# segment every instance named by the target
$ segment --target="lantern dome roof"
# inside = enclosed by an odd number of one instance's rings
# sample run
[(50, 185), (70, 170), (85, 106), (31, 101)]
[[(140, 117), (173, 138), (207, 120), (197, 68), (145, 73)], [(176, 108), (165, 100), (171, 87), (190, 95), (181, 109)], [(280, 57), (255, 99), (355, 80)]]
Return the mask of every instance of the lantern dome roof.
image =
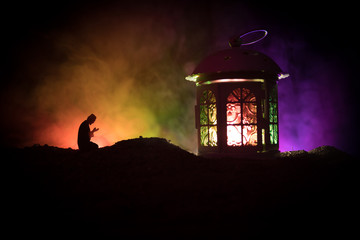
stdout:
[(233, 47), (233, 48), (222, 50), (211, 55), (202, 60), (190, 76), (185, 79), (192, 81), (196, 81), (196, 78), (200, 75), (216, 74), (237, 73), (257, 73), (268, 74), (276, 76), (280, 78), (287, 77), (282, 74), (280, 67), (269, 57), (264, 54), (254, 50), (244, 49), (240, 47)]

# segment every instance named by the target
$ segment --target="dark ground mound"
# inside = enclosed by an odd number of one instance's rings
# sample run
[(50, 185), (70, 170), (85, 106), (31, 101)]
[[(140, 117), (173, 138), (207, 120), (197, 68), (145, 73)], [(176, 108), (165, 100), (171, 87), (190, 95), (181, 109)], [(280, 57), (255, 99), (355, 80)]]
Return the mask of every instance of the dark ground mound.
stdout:
[(50, 239), (58, 237), (104, 237), (111, 236), (131, 238), (148, 237), (173, 239), (178, 238), (195, 239), (199, 238), (236, 239), (271, 237), (294, 239), (299, 237), (344, 238), (358, 236), (358, 175), (359, 165), (356, 159), (332, 147), (325, 146), (309, 151), (286, 152), (273, 159), (205, 159), (189, 153), (163, 139), (155, 138), (141, 138), (118, 142), (113, 146), (86, 153), (75, 150), (44, 146), (6, 150), (6, 160), (9, 164), (5, 169), (5, 189), (6, 228), (12, 236), (42, 237)]

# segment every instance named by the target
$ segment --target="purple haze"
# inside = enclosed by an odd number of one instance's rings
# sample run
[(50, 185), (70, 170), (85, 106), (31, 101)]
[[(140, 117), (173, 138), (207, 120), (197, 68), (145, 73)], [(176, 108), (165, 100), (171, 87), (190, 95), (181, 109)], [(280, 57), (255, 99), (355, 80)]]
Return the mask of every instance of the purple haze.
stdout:
[[(214, 27), (216, 31), (215, 38), (212, 45), (215, 51), (225, 48), (225, 42), (231, 36), (239, 34), (256, 29), (265, 29), (269, 31), (268, 36), (256, 44), (244, 47), (260, 51), (273, 59), (285, 73), (289, 73), (290, 77), (279, 81), (279, 139), (281, 151), (298, 150), (309, 150), (324, 145), (331, 145), (348, 152), (355, 153), (357, 132), (355, 116), (356, 88), (358, 84), (354, 77), (354, 60), (357, 60), (355, 43), (349, 35), (332, 34), (334, 23), (339, 24), (350, 19), (336, 20), (331, 18), (333, 11), (344, 9), (344, 5), (329, 9), (330, 12), (320, 15), (317, 8), (306, 9), (307, 17), (300, 13), (291, 12), (291, 8), (281, 7), (278, 12), (259, 11), (259, 8), (253, 6), (249, 8), (239, 6), (244, 14), (237, 14), (236, 8), (232, 10), (228, 9), (226, 17), (214, 23)], [(343, 25), (342, 31), (346, 32), (347, 26)]]
[(350, 125), (349, 114), (349, 104), (346, 100), (346, 81), (344, 81), (344, 75), (340, 72), (338, 62), (312, 52), (306, 42), (299, 40), (288, 40), (287, 37), (275, 36), (272, 40), (267, 49), (262, 50), (270, 55), (279, 65), (284, 71), (290, 73), (290, 78), (279, 80), (279, 101), (280, 151), (299, 150), (310, 150), (319, 146), (326, 145), (331, 145), (343, 149), (347, 147), (344, 143), (348, 142), (347, 136), (347, 132)]
[[(111, 60), (122, 60), (131, 71), (120, 75), (117, 83), (121, 90), (126, 84), (125, 77), (130, 76), (139, 83), (135, 92), (141, 92), (152, 101), (147, 110), (153, 117), (155, 124), (162, 136), (192, 152), (194, 145), (194, 110), (195, 86), (184, 79), (204, 57), (210, 54), (228, 47), (228, 38), (256, 29), (267, 29), (269, 33), (266, 38), (256, 44), (244, 47), (260, 51), (272, 58), (291, 77), (279, 81), (279, 114), (280, 150), (309, 150), (322, 145), (331, 145), (349, 152), (355, 152), (357, 131), (355, 117), (357, 83), (352, 80), (357, 72), (348, 70), (353, 68), (358, 57), (353, 48), (357, 44), (351, 36), (344, 38), (337, 32), (333, 34), (334, 26), (342, 26), (342, 32), (348, 33), (351, 20), (356, 14), (341, 15), (341, 19), (334, 17), (336, 11), (349, 10), (339, 5), (326, 7), (326, 12), (319, 7), (302, 4), (268, 2), (259, 4), (246, 2), (236, 3), (232, 1), (208, 1), (207, 3), (182, 0), (164, 4), (161, 0), (150, 3), (144, 1), (130, 2), (124, 1), (103, 3), (84, 1), (60, 5), (55, 8), (49, 5), (47, 11), (43, 11), (44, 7), (22, 10), (4, 30), (10, 38), (4, 38), (6, 49), (5, 56), (6, 64), (1, 65), (2, 79), (8, 79), (2, 91), (2, 110), (12, 109), (12, 113), (0, 121), (4, 131), (1, 137), (3, 145), (16, 145), (37, 134), (37, 129), (29, 127), (33, 122), (26, 119), (33, 117), (38, 107), (30, 98), (38, 98), (36, 87), (45, 85), (43, 80), (47, 73), (53, 73), (76, 57), (85, 58), (75, 54), (77, 49), (86, 50), (90, 55), (106, 63), (108, 59), (104, 55), (109, 48), (113, 54)], [(63, 45), (58, 45), (58, 40), (66, 36), (80, 45), (71, 45), (72, 51), (66, 52)], [(158, 85), (167, 90), (151, 92), (145, 84)], [(171, 107), (167, 99), (170, 95), (176, 99)], [(27, 100), (15, 99), (28, 93)], [(152, 39), (159, 40), (154, 51)], [(20, 11), (15, 3), (11, 10), (15, 12)], [(21, 113), (22, 118), (14, 117), (16, 110)], [(101, 32), (93, 39), (89, 39), (96, 31)], [(164, 113), (164, 109), (173, 109), (177, 110)], [(58, 86), (66, 86), (67, 78), (63, 78), (64, 84)], [(115, 35), (120, 39), (108, 39)], [(23, 112), (29, 113), (22, 117)], [(143, 53), (138, 60), (139, 53)], [(48, 65), (53, 67), (43, 68)]]

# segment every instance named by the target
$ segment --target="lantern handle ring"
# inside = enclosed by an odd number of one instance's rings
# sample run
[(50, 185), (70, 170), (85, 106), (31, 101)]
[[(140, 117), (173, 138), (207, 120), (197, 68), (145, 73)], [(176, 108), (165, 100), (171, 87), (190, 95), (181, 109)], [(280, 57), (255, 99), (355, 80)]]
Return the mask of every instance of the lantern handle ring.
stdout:
[[(237, 36), (230, 38), (229, 43), (230, 46), (233, 47), (238, 47), (244, 45), (250, 45), (256, 43), (260, 41), (266, 37), (268, 33), (266, 30), (258, 29), (260, 30), (255, 30), (247, 32), (246, 33), (239, 36)], [(254, 40), (248, 42), (244, 42), (244, 37), (245, 37), (252, 34), (256, 33), (260, 33), (260, 32), (264, 34), (260, 37)]]

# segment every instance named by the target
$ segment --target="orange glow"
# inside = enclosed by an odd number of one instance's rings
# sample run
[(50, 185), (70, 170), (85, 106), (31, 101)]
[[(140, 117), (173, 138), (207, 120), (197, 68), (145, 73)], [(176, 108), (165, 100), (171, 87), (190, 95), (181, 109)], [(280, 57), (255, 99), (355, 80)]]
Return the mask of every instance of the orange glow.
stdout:
[(229, 95), (227, 99), (228, 103), (227, 104), (227, 145), (230, 146), (253, 145), (257, 145), (257, 131), (256, 118), (257, 112), (256, 97), (249, 89), (245, 88), (237, 88), (232, 91)]
[[(244, 144), (245, 145), (257, 145), (257, 126), (255, 125), (244, 125), (242, 128), (241, 125), (237, 125), (233, 126), (229, 125), (227, 127), (227, 142), (228, 146), (240, 146)], [(241, 143), (241, 139), (243, 133), (243, 143)], [(241, 132), (241, 128), (243, 132), (242, 134)]]
[[(80, 18), (72, 24), (72, 28), (59, 32), (53, 31), (45, 37), (52, 55), (48, 57), (46, 48), (31, 48), (28, 53), (29, 59), (20, 71), (26, 71), (36, 82), (31, 89), (16, 87), (9, 98), (13, 98), (12, 117), (25, 130), (23, 135), (15, 136), (22, 146), (37, 144), (46, 144), (59, 147), (77, 149), (77, 135), (80, 124), (93, 112), (97, 117), (95, 123), (90, 126), (99, 128), (92, 140), (101, 147), (111, 145), (121, 140), (139, 137), (163, 137), (190, 151), (196, 151), (193, 123), (193, 105), (194, 97), (193, 86), (183, 80), (184, 72), (183, 65), (173, 61), (173, 56), (168, 53), (177, 47), (176, 32), (170, 22), (164, 25), (157, 24), (159, 19), (141, 14), (130, 15), (123, 22), (123, 16), (103, 14), (100, 12), (90, 18)], [(15, 108), (20, 104), (25, 105), (24, 109)]]

